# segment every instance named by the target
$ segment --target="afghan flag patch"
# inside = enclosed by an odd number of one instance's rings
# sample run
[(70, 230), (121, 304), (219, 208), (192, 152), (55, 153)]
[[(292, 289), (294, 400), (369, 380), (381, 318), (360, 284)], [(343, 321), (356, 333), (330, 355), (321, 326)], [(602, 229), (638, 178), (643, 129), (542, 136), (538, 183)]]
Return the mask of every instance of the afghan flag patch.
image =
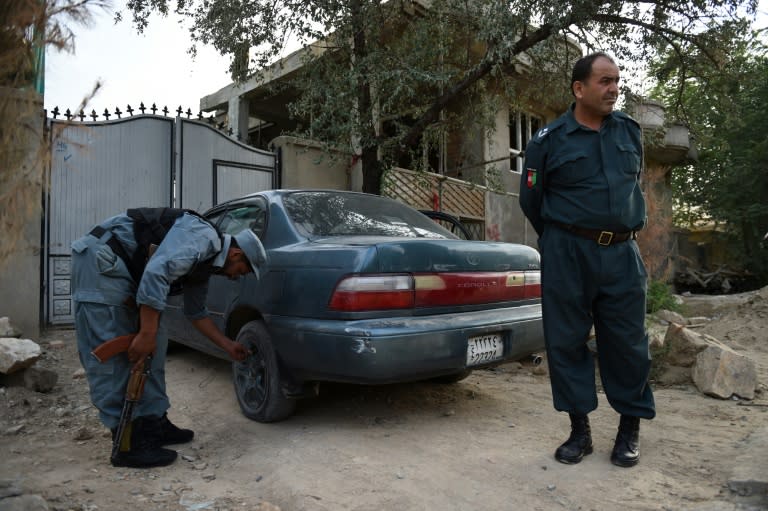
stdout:
[(535, 169), (529, 168), (527, 169), (526, 170), (527, 174), (527, 178), (526, 182), (527, 186), (528, 189), (532, 189), (536, 185), (537, 179), (537, 172)]

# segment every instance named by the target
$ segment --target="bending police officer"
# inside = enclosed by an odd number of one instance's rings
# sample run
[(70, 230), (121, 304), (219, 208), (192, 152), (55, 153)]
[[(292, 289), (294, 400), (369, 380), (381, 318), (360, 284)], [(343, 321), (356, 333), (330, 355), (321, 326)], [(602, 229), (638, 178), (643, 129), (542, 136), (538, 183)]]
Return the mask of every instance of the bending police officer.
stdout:
[[(185, 314), (195, 327), (236, 361), (243, 361), (249, 354), (244, 346), (226, 337), (208, 316), (205, 304), (210, 275), (217, 274), (234, 279), (251, 272), (258, 274), (258, 267), (266, 261), (265, 251), (256, 235), (247, 229), (234, 236), (220, 234), (215, 227), (194, 212), (167, 208), (139, 208), (107, 219), (92, 229), (89, 234), (72, 243), (72, 278), (75, 321), (80, 359), (86, 371), (92, 403), (98, 408), (101, 421), (114, 433), (120, 418), (127, 383), (133, 363), (152, 354), (149, 376), (145, 384), (142, 398), (136, 406), (131, 427), (130, 450), (119, 454), (112, 462), (114, 466), (147, 467), (168, 465), (176, 459), (177, 453), (162, 446), (192, 441), (193, 431), (176, 427), (166, 416), (170, 405), (166, 391), (164, 367), (168, 340), (159, 320), (170, 292), (181, 285)], [(114, 337), (137, 332), (125, 356), (114, 357), (101, 364), (89, 353), (99, 344)]]

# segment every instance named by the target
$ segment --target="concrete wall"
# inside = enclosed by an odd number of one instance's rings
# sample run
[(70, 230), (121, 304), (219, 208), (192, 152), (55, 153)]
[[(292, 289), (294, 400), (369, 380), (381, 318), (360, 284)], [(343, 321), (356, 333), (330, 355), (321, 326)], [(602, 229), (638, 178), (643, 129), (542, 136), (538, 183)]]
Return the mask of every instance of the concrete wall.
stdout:
[(287, 189), (310, 188), (320, 188), (344, 190), (353, 190), (352, 175), (352, 169), (355, 163), (350, 155), (339, 151), (329, 155), (324, 152), (320, 144), (308, 140), (285, 136), (274, 138), (270, 144), (275, 151), (279, 151), (281, 164), (281, 180), (280, 187)]
[[(37, 338), (40, 333), (41, 273), (41, 257), (40, 253), (43, 169), (44, 165), (42, 154), (44, 113), (41, 95), (12, 89), (2, 88), (0, 94), (4, 101), (17, 101), (20, 116), (9, 121), (22, 128), (17, 139), (24, 147), (26, 155), (17, 175), (26, 177), (23, 184), (25, 196), (33, 198), (34, 204), (30, 205), (32, 211), (24, 225), (21, 238), (17, 241), (5, 263), (0, 263), (0, 317), (9, 317), (13, 326), (20, 330), (24, 338)], [(3, 215), (22, 215), (27, 213), (21, 207), (12, 211), (2, 211)], [(14, 111), (14, 106), (10, 105), (6, 111)]]

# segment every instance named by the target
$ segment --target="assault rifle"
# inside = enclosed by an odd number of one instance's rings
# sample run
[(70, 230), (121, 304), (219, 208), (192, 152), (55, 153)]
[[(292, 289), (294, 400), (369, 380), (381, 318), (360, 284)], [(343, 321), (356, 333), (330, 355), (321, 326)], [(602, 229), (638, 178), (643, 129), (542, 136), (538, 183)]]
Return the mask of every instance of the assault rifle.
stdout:
[[(132, 419), (134, 406), (140, 399), (143, 393), (145, 383), (150, 371), (151, 355), (133, 366), (126, 390), (124, 402), (119, 423), (114, 435), (111, 457), (113, 462), (120, 452), (125, 452), (131, 449), (131, 441)], [(116, 355), (127, 351), (136, 334), (127, 334), (107, 341), (96, 347), (91, 353), (101, 364)]]

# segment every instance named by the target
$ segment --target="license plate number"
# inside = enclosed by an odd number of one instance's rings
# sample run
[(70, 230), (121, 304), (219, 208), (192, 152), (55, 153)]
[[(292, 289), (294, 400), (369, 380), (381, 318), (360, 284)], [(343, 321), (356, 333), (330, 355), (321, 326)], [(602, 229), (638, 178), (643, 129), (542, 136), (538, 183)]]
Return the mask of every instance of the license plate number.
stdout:
[(496, 360), (501, 359), (503, 355), (503, 344), (500, 333), (471, 337), (468, 339), (467, 354), (467, 366), (471, 366), (489, 362)]

